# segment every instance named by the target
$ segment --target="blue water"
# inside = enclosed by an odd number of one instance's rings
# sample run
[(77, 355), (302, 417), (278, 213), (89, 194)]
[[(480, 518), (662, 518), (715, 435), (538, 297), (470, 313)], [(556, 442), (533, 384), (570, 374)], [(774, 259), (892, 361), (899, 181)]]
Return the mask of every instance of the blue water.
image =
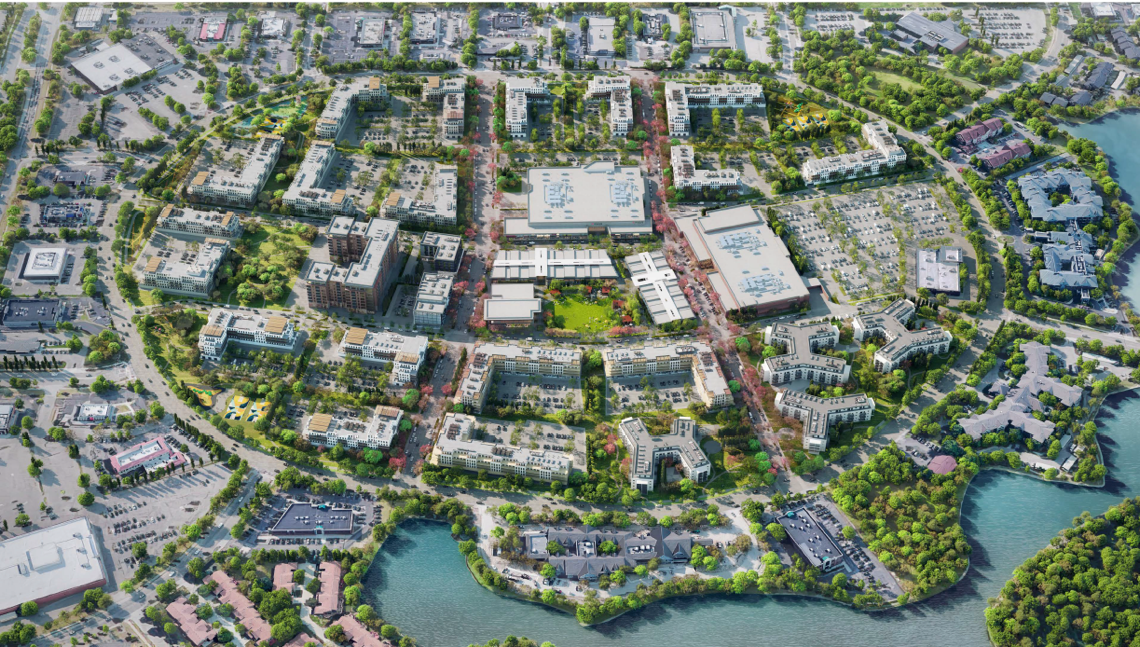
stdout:
[(478, 586), (469, 575), (446, 525), (425, 523), (406, 524), (383, 547), (364, 584), (378, 613), (425, 647), (460, 647), (512, 635), (553, 642), (557, 647), (699, 645), (722, 647), (769, 645), (841, 645), (849, 647), (922, 646), (989, 647), (983, 612), (988, 598), (996, 596), (1014, 568), (1045, 545), (1059, 531), (1085, 510), (1097, 514), (1140, 490), (1140, 446), (1133, 421), (1140, 418), (1140, 397), (1125, 395), (1114, 399), (1100, 410), (1101, 440), (1110, 476), (1106, 488), (1094, 489), (1052, 484), (1013, 474), (984, 472), (974, 480), (963, 506), (963, 525), (974, 548), (970, 570), (960, 584), (933, 599), (895, 611), (867, 614), (826, 602), (785, 597), (777, 598), (758, 596), (677, 599), (656, 604), (596, 628), (581, 628), (573, 617), (532, 604), (500, 597)]

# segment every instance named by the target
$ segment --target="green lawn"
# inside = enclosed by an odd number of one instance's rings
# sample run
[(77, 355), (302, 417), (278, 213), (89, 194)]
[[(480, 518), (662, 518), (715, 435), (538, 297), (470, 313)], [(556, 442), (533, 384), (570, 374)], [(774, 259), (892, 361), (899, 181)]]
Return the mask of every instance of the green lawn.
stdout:
[(922, 89), (921, 85), (904, 76), (876, 68), (874, 72), (876, 79), (874, 86), (876, 90), (884, 84), (891, 83), (897, 83), (908, 92), (914, 92)]
[[(309, 249), (310, 245), (298, 236), (276, 226), (262, 224), (260, 230), (255, 234), (244, 234), (241, 240), (250, 247), (246, 259), (261, 258), (267, 264), (285, 268), (284, 255), (278, 246), (268, 241), (271, 236), (278, 234), (284, 235), (283, 245), (290, 245), (305, 250)], [(251, 302), (252, 306), (281, 309), (285, 307), (298, 273), (289, 271), (290, 275), (284, 282), (284, 292), (282, 298), (272, 301), (257, 299)], [(221, 295), (217, 301), (230, 304), (231, 295), (234, 304), (238, 303), (236, 293), (239, 283), (233, 279), (220, 288)]]
[(561, 296), (554, 303), (553, 313), (558, 328), (594, 333), (611, 329), (615, 324), (611, 318), (612, 308), (612, 301), (608, 298), (595, 301), (583, 301), (573, 296), (569, 297)]

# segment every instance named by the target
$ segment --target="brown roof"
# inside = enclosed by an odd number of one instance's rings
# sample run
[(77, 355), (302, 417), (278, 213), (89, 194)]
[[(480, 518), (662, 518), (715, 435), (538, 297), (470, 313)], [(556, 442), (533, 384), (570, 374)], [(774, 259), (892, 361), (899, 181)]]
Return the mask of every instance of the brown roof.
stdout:
[(321, 432), (326, 432), (331, 424), (332, 416), (328, 414), (319, 414), (319, 413), (312, 416), (309, 422), (309, 428), (314, 431)]
[(219, 337), (223, 335), (224, 329), (220, 326), (216, 324), (209, 324), (201, 329), (200, 335), (212, 337)]
[(188, 603), (185, 597), (180, 597), (166, 607), (166, 611), (175, 621), (181, 630), (194, 645), (201, 645), (214, 639), (218, 632), (207, 623), (198, 618), (195, 612), (195, 608)]
[(380, 77), (370, 77), (369, 82), (369, 89), (374, 90), (379, 89), (380, 85)]
[(440, 83), (441, 81), (440, 77), (436, 76), (430, 76), (427, 80), (427, 84), (428, 88), (432, 88), (432, 89), (440, 87)]
[(152, 256), (148, 261), (145, 267), (145, 272), (153, 272), (157, 271), (159, 267), (162, 263), (162, 258), (156, 256)]
[(279, 334), (283, 332), (288, 322), (286, 318), (279, 316), (272, 316), (269, 317), (265, 327), (266, 332), (270, 334)]
[(366, 329), (356, 327), (352, 327), (346, 332), (344, 338), (345, 343), (353, 345), (359, 345), (363, 343), (368, 333)]
[(337, 621), (344, 631), (345, 635), (351, 642), (354, 647), (382, 647), (392, 644), (387, 641), (383, 641), (365, 627), (351, 615), (345, 615)]
[(342, 569), (338, 563), (331, 561), (325, 561), (320, 564), (320, 577), (321, 585), (318, 594), (318, 604), (313, 612), (319, 615), (333, 613), (339, 610), (340, 588)]
[(285, 589), (292, 590), (294, 584), (292, 579), (297, 565), (290, 563), (280, 563), (275, 565), (273, 573), (273, 586), (274, 590)]
[(233, 212), (228, 212), (223, 215), (221, 221), (223, 226), (228, 226), (232, 219), (236, 217)]
[(331, 202), (334, 204), (342, 204), (346, 196), (346, 191), (343, 189), (339, 189), (335, 191), (331, 198)]
[(396, 191), (389, 192), (389, 194), (384, 203), (383, 207), (395, 206), (399, 200), (401, 196), (400, 192)]
[(160, 214), (159, 218), (164, 218), (171, 214), (175, 206), (171, 204), (167, 204), (163, 209)]
[(236, 582), (222, 570), (212, 572), (207, 579), (218, 583), (217, 596), (223, 603), (230, 604), (234, 609), (234, 613), (250, 634), (258, 641), (267, 641), (272, 638), (271, 627), (258, 613), (252, 602), (239, 591)]
[(192, 181), (191, 184), (196, 186), (200, 186), (204, 184), (209, 175), (208, 171), (199, 171), (196, 175)]
[(401, 410), (397, 407), (389, 406), (377, 406), (374, 412), (377, 416), (392, 418), (397, 417), (400, 413)]

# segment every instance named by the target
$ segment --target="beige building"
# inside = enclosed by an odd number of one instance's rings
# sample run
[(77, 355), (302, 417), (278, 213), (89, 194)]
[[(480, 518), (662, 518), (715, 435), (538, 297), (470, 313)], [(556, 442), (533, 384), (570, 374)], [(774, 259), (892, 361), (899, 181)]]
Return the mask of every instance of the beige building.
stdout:
[(452, 467), (474, 472), (484, 471), (497, 476), (514, 476), (546, 482), (568, 483), (573, 466), (572, 458), (564, 452), (551, 450), (535, 450), (475, 440), (472, 435), (477, 423), (476, 417), (464, 414), (448, 413), (443, 420), (441, 432), (431, 454), (430, 460), (432, 464), (442, 467)]
[(603, 353), (605, 375), (609, 378), (629, 376), (677, 373), (690, 373), (694, 381), (694, 391), (710, 410), (733, 404), (733, 397), (722, 369), (711, 347), (700, 341), (685, 342), (627, 348), (621, 347), (607, 348)]
[(582, 353), (578, 349), (507, 344), (481, 343), (476, 345), (467, 366), (467, 373), (462, 380), (454, 401), (470, 407), (476, 412), (481, 412), (491, 390), (495, 375), (500, 372), (521, 375), (568, 377), (580, 378)]
[(886, 342), (874, 353), (875, 370), (885, 373), (893, 371), (910, 358), (923, 353), (940, 354), (948, 353), (953, 337), (950, 332), (941, 328), (935, 328), (923, 330), (908, 330), (907, 325), (914, 316), (916, 309), (914, 303), (905, 299), (894, 302), (878, 313), (855, 316), (853, 327), (855, 340), (861, 343), (880, 338)]
[(874, 413), (875, 403), (872, 398), (864, 394), (855, 394), (832, 398), (823, 398), (785, 389), (776, 395), (775, 405), (782, 415), (799, 420), (803, 423), (803, 449), (811, 453), (820, 453), (827, 448), (829, 440), (829, 430), (834, 424), (865, 422), (870, 421)]
[(379, 77), (352, 79), (345, 81), (334, 90), (316, 124), (316, 135), (323, 139), (339, 139), (345, 126), (349, 122), (356, 104), (362, 102), (378, 102), (388, 97), (386, 86), (381, 83)]
[(266, 135), (255, 143), (250, 155), (241, 168), (231, 172), (220, 169), (204, 170), (197, 172), (186, 188), (186, 192), (192, 201), (200, 202), (226, 204), (237, 206), (249, 206), (253, 205), (273, 170), (277, 162), (284, 145), (284, 139), (276, 135)]

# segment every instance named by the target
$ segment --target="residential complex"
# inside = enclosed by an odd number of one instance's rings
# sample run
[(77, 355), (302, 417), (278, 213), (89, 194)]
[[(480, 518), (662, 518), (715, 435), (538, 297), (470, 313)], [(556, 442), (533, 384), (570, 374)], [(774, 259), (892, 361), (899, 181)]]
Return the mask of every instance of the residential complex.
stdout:
[(487, 324), (496, 328), (525, 328), (539, 322), (543, 312), (543, 300), (535, 296), (535, 290), (533, 284), (495, 283), (490, 288), (490, 298), (484, 301), (484, 319)]
[(994, 117), (982, 121), (974, 125), (962, 129), (955, 136), (956, 142), (961, 145), (976, 145), (989, 140), (1002, 132), (1005, 123), (999, 118)]
[(783, 416), (801, 421), (803, 425), (803, 449), (811, 453), (819, 453), (827, 449), (829, 438), (829, 430), (834, 425), (842, 423), (868, 422), (874, 414), (875, 403), (872, 398), (864, 394), (857, 394), (828, 398), (823, 398), (785, 389), (779, 392), (775, 399), (775, 406)]
[(739, 108), (758, 108), (766, 111), (766, 101), (763, 88), (760, 84), (725, 84), (721, 85), (687, 84), (670, 81), (665, 83), (666, 111), (670, 137), (685, 137), (690, 135), (692, 122), (690, 112), (695, 109), (710, 110), (715, 108), (734, 111)]
[(624, 261), (630, 273), (630, 281), (638, 288), (640, 297), (655, 324), (660, 325), (676, 321), (691, 319), (695, 316), (688, 299), (681, 289), (677, 275), (669, 266), (663, 252), (659, 249), (649, 252), (643, 252), (626, 257)]
[(255, 204), (258, 196), (274, 169), (284, 147), (284, 139), (276, 135), (265, 135), (255, 142), (240, 167), (233, 170), (214, 169), (198, 171), (186, 187), (186, 193), (192, 201), (247, 207)]
[(326, 447), (341, 445), (346, 449), (389, 449), (396, 437), (404, 414), (399, 408), (387, 406), (377, 406), (366, 419), (354, 414), (350, 415), (343, 413), (334, 414), (318, 413), (312, 415), (305, 421), (302, 433), (302, 437), (311, 444)]
[(197, 617), (196, 608), (188, 603), (186, 597), (180, 597), (166, 606), (166, 611), (177, 624), (179, 629), (195, 647), (200, 647), (204, 644), (212, 642), (216, 637), (218, 632), (209, 624)]
[[(692, 560), (694, 546), (712, 547), (712, 539), (656, 526), (640, 531), (603, 531), (592, 528), (554, 527), (524, 533), (523, 537), (526, 556), (530, 559), (549, 562), (555, 569), (556, 577), (577, 581), (591, 581), (625, 568), (634, 568), (655, 559), (662, 564), (687, 564)], [(614, 554), (603, 554), (597, 549), (606, 542), (611, 542), (618, 548)]]
[(608, 235), (616, 241), (633, 241), (652, 234), (653, 226), (646, 214), (646, 182), (639, 165), (620, 166), (611, 161), (595, 161), (584, 166), (566, 167), (534, 167), (527, 170), (527, 218), (510, 217), (504, 218), (504, 232), (508, 239), (519, 242), (586, 242), (591, 236), (599, 238)]
[(36, 602), (41, 608), (49, 604), (90, 589), (99, 589), (107, 583), (107, 566), (103, 561), (103, 550), (88, 519), (80, 517), (37, 530), (12, 536), (0, 542), (0, 570), (8, 584), (0, 590), (0, 615), (13, 613), (25, 602)]
[(384, 100), (388, 95), (386, 86), (381, 83), (379, 77), (364, 77), (344, 81), (333, 91), (316, 123), (316, 135), (323, 139), (339, 139), (345, 127), (350, 120), (358, 103), (365, 102), (373, 103)]
[(450, 272), (455, 273), (460, 270), (465, 251), (463, 241), (459, 236), (428, 231), (424, 233), (420, 243), (419, 257), (427, 272)]
[(706, 190), (735, 190), (741, 187), (740, 174), (734, 169), (716, 170), (697, 169), (693, 147), (688, 145), (679, 144), (672, 146), (670, 151), (673, 186), (678, 189), (699, 191)]
[(442, 106), (442, 115), (444, 139), (454, 141), (461, 139), (464, 133), (465, 115), (465, 97), (466, 79), (461, 77), (457, 78), (443, 79), (438, 76), (429, 76), (424, 86), (421, 95), (422, 100), (438, 103)]
[(342, 611), (341, 596), (341, 589), (343, 570), (340, 564), (334, 560), (321, 561), (319, 569), (320, 590), (317, 596), (317, 603), (312, 612), (319, 616), (326, 616), (338, 614)]
[(631, 458), (630, 473), (630, 487), (639, 491), (644, 495), (654, 490), (660, 475), (657, 465), (668, 457), (685, 477), (697, 483), (708, 481), (711, 471), (711, 463), (699, 445), (700, 436), (696, 422), (687, 417), (674, 418), (670, 432), (666, 434), (651, 434), (641, 418), (625, 418), (618, 425), (619, 434)]
[(810, 300), (808, 285), (795, 268), (790, 254), (782, 239), (773, 232), (756, 208), (747, 204), (708, 212), (704, 215), (698, 215), (676, 218), (676, 224), (689, 243), (688, 251), (694, 258), (698, 267), (705, 271), (709, 282), (719, 301), (727, 311), (746, 309), (758, 315), (799, 308)]
[(529, 122), (529, 106), (531, 102), (549, 102), (551, 96), (548, 86), (543, 79), (535, 77), (526, 78), (510, 77), (505, 80), (506, 107), (505, 124), (511, 138), (524, 139), (530, 135)]
[[(1017, 177), (1017, 183), (1022, 197), (1031, 213), (1031, 217), (1049, 223), (1067, 223), (1072, 222), (1083, 224), (1093, 219), (1099, 219), (1103, 214), (1103, 200), (1096, 190), (1091, 179), (1080, 169), (1059, 168), (1049, 171), (1039, 171)], [(1056, 193), (1064, 193), (1068, 199), (1054, 205), (1051, 198)]]
[(452, 226), (457, 225), (457, 199), (458, 181), (457, 168), (453, 166), (436, 167), (434, 181), (430, 187), (431, 193), (431, 201), (420, 201), (400, 191), (394, 190), (389, 193), (383, 204), (383, 213), (384, 217), (418, 225), (429, 225)]
[(354, 214), (354, 199), (343, 189), (329, 190), (321, 187), (328, 175), (334, 169), (339, 154), (332, 142), (316, 141), (311, 145), (290, 185), (286, 190), (282, 199), (283, 203), (296, 213), (309, 215), (320, 216)]
[(416, 301), (413, 312), (413, 320), (415, 327), (420, 328), (439, 329), (443, 326), (452, 296), (452, 291), (456, 275), (448, 273), (425, 273), (421, 278), (417, 291)]
[(475, 346), (468, 363), (454, 401), (470, 407), (477, 413), (481, 412), (493, 385), (495, 376), (498, 372), (520, 375), (550, 376), (580, 378), (582, 365), (582, 352), (576, 349), (559, 347), (545, 347), (500, 343), (480, 343)]
[(877, 174), (892, 169), (906, 161), (906, 152), (898, 143), (896, 137), (889, 131), (885, 121), (874, 121), (862, 125), (862, 136), (872, 148), (819, 159), (808, 159), (801, 168), (801, 173), (805, 182), (810, 185), (848, 180), (861, 176)]
[(207, 238), (198, 247), (197, 251), (189, 250), (182, 253), (179, 260), (174, 260), (171, 251), (157, 253), (148, 258), (141, 271), (142, 279), (140, 284), (142, 288), (151, 290), (158, 289), (166, 293), (202, 298), (209, 298), (215, 287), (215, 276), (218, 269), (226, 258), (231, 248), (230, 242), (222, 239)]
[(326, 230), (329, 257), (335, 262), (346, 264), (344, 268), (327, 262), (312, 262), (304, 278), (309, 306), (317, 309), (344, 308), (352, 312), (375, 313), (382, 304), (383, 293), (399, 254), (397, 246), (398, 223), (381, 218), (357, 222), (354, 218), (344, 216), (334, 218)]
[(1099, 261), (1094, 254), (1096, 243), (1092, 236), (1071, 223), (1067, 231), (1034, 232), (1034, 239), (1038, 241), (1049, 241), (1042, 245), (1044, 268), (1039, 271), (1039, 278), (1041, 285), (1057, 290), (1075, 290), (1083, 301), (1087, 301), (1091, 296), (1091, 291), (1099, 286), (1096, 271)]
[(212, 572), (205, 580), (216, 583), (215, 595), (221, 603), (229, 605), (236, 620), (244, 626), (249, 635), (258, 641), (270, 641), (272, 637), (270, 624), (260, 616), (255, 605), (240, 591), (237, 582), (223, 570), (219, 569)]
[(571, 455), (557, 450), (524, 448), (482, 441), (475, 438), (476, 418), (467, 414), (448, 413), (443, 420), (440, 433), (430, 456), (430, 463), (442, 467), (452, 467), (473, 472), (485, 472), (497, 476), (513, 476), (547, 482), (568, 483), (574, 467)]
[(1053, 408), (1042, 403), (1039, 396), (1043, 393), (1048, 393), (1067, 408), (1085, 404), (1085, 395), (1082, 387), (1067, 384), (1049, 375), (1050, 369), (1049, 364), (1050, 348), (1035, 341), (1027, 341), (1020, 344), (1020, 351), (1025, 354), (1027, 371), (1018, 378), (1016, 386), (1010, 387), (1002, 382), (995, 387), (995, 394), (1004, 395), (1004, 400), (988, 411), (958, 420), (964, 432), (979, 441), (984, 434), (1012, 427), (1026, 434), (1039, 444), (1046, 442), (1053, 434), (1056, 426), (1053, 421), (1036, 417)]
[(847, 382), (850, 375), (850, 367), (844, 359), (815, 353), (819, 349), (832, 347), (839, 341), (839, 329), (831, 323), (799, 324), (775, 323), (764, 330), (764, 344), (782, 346), (784, 352), (764, 359), (762, 367), (764, 381), (777, 385), (805, 379), (813, 383), (830, 386)]
[(701, 340), (692, 342), (649, 345), (628, 348), (620, 347), (609, 347), (603, 351), (604, 372), (607, 378), (642, 375), (653, 375), (675, 373), (689, 373), (694, 381), (694, 392), (709, 410), (731, 405), (733, 398), (723, 371), (711, 347)]
[(875, 339), (882, 339), (886, 342), (874, 353), (875, 370), (885, 373), (893, 371), (910, 358), (922, 353), (941, 354), (948, 353), (953, 336), (949, 331), (939, 328), (913, 331), (906, 328), (916, 312), (915, 304), (908, 300), (898, 300), (877, 313), (856, 316), (853, 322), (855, 340), (861, 343)]
[(559, 249), (541, 246), (520, 250), (503, 250), (496, 255), (490, 277), (495, 281), (528, 282), (546, 284), (553, 280), (574, 283), (591, 280), (617, 280), (618, 274), (607, 252), (602, 249)]
[(946, 246), (937, 248), (917, 249), (916, 278), (917, 288), (954, 295), (958, 295), (961, 291), (960, 276), (960, 267), (964, 259), (961, 248)]
[(363, 328), (352, 327), (347, 330), (338, 348), (338, 356), (345, 359), (355, 357), (365, 363), (385, 365), (393, 364), (389, 384), (400, 385), (414, 384), (425, 359), (429, 341), (427, 337), (422, 335), (408, 335), (387, 331), (370, 331)]
[(630, 77), (626, 76), (610, 77), (596, 76), (589, 81), (585, 95), (588, 100), (608, 100), (608, 109), (610, 129), (612, 137), (624, 137), (630, 130), (633, 124), (633, 110), (630, 83)]
[(299, 332), (293, 322), (282, 316), (274, 316), (266, 317), (254, 312), (239, 312), (224, 308), (215, 308), (210, 311), (207, 323), (200, 329), (198, 343), (203, 359), (212, 360), (220, 360), (230, 342), (259, 349), (266, 349), (285, 354), (293, 354)]
[(155, 225), (155, 230), (169, 235), (180, 236), (226, 239), (239, 239), (244, 231), (240, 218), (232, 212), (223, 213), (205, 212), (190, 208), (177, 208), (169, 203), (161, 211)]

